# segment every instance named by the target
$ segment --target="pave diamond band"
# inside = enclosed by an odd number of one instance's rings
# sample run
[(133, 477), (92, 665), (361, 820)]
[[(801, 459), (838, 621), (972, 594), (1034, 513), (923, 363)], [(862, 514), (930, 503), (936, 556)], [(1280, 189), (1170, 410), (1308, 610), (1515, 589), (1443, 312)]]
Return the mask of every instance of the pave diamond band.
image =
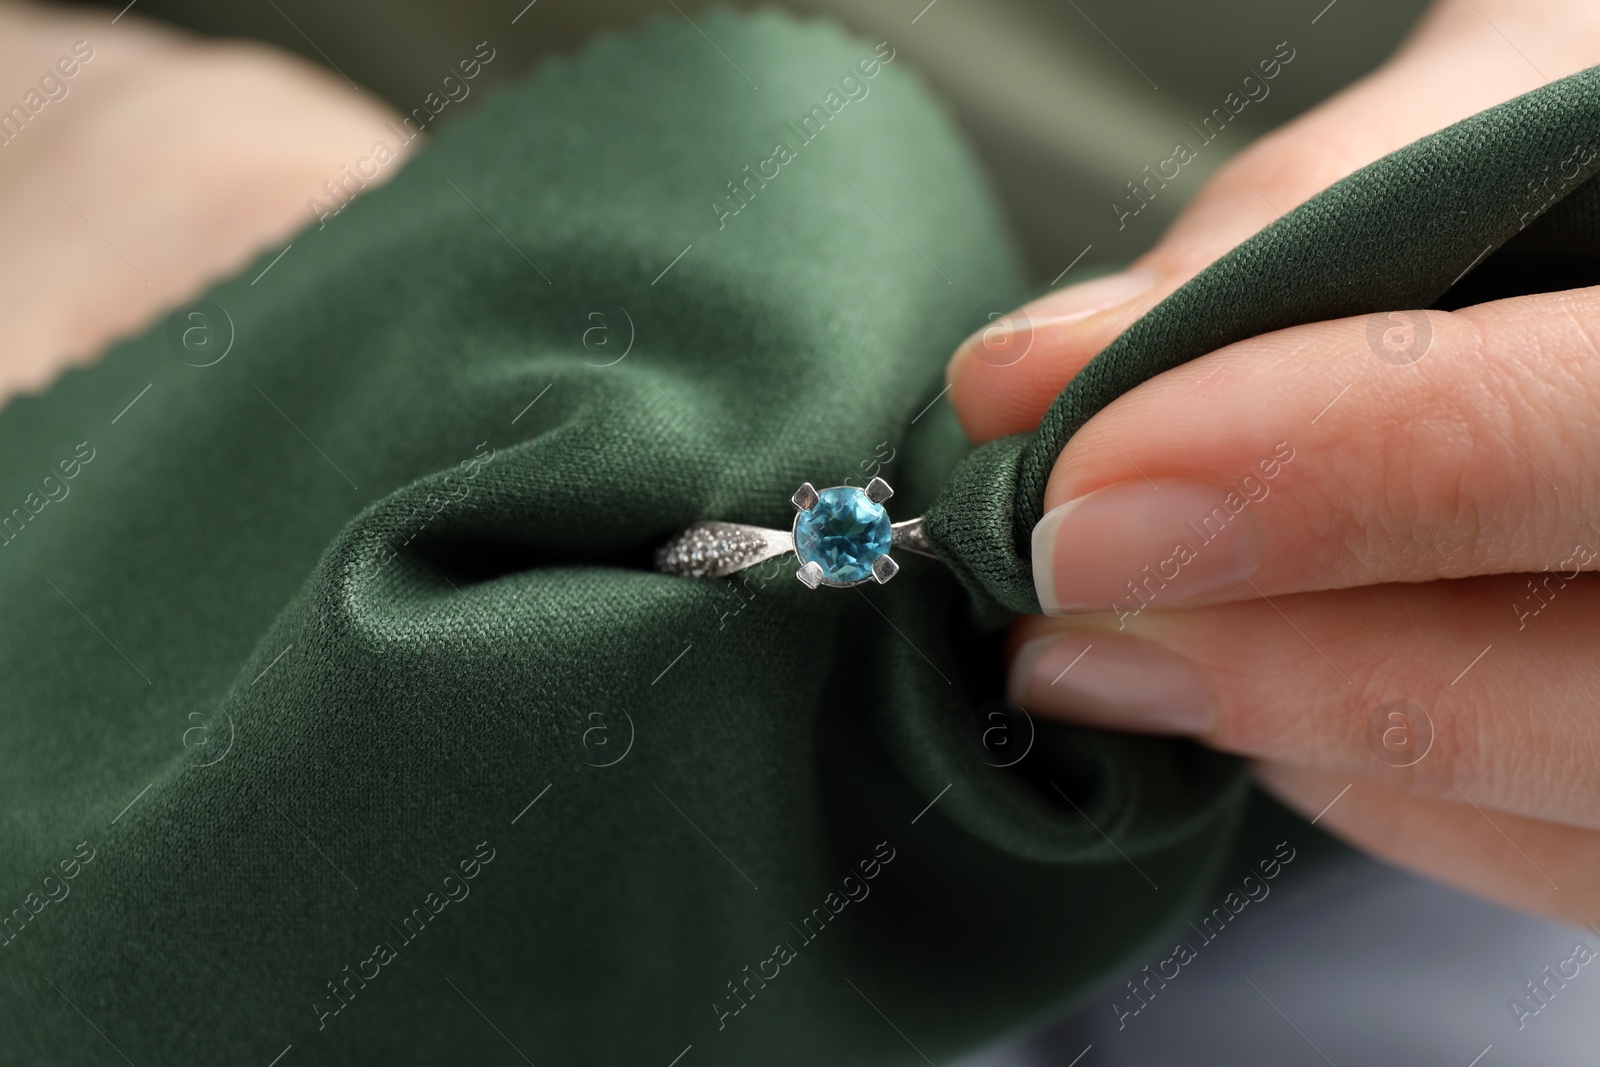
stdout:
[(716, 578), (725, 577), (794, 550), (792, 533), (735, 523), (709, 521), (691, 525), (658, 549), (655, 559), (657, 571), (678, 576), (700, 578)]
[(894, 494), (886, 481), (876, 477), (863, 489), (843, 485), (819, 491), (805, 482), (791, 499), (797, 511), (793, 528), (786, 531), (722, 521), (705, 521), (689, 526), (659, 548), (654, 559), (657, 570), (674, 576), (720, 579), (794, 551), (802, 562), (796, 577), (807, 586), (849, 587), (868, 581), (887, 582), (900, 568), (889, 552), (894, 549), (935, 557), (919, 518), (891, 524), (882, 503)]

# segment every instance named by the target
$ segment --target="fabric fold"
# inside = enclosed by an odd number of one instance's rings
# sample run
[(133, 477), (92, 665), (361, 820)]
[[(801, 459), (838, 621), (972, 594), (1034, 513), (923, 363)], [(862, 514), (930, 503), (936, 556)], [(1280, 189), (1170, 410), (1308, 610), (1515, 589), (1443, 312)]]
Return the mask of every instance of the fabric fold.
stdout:
[(87, 368), (0, 412), (0, 501), (18, 508), (0, 546), (0, 675), (8, 683), (0, 757), (0, 1029), (8, 1056), (27, 1063), (100, 1064), (108, 1053), (84, 1019), (136, 1062), (368, 1063), (668, 1063), (692, 1045), (686, 1064), (907, 1064), (949, 1057), (1058, 1008), (1140, 952), (1208, 894), (1246, 795), (1232, 762), (1181, 743), (1071, 731), (1003, 712), (999, 640), (939, 562), (908, 557), (891, 585), (807, 591), (785, 566), (709, 583), (650, 572), (651, 549), (696, 519), (787, 524), (795, 487), (889, 479), (897, 519), (927, 508), (967, 448), (940, 392), (943, 362), (973, 308), (1021, 293), (1016, 262), (974, 163), (890, 44), (854, 40), (826, 25), (765, 13), (658, 22), (555, 63), (439, 136), (395, 177)]

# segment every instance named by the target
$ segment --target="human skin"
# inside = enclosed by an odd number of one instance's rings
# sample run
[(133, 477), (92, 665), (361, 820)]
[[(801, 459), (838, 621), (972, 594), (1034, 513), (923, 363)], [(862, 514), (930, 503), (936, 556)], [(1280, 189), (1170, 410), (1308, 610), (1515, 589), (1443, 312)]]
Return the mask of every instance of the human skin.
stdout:
[[(48, 102), (0, 151), (0, 403), (46, 386), (68, 366), (89, 361), (115, 340), (140, 332), (165, 311), (245, 265), (255, 254), (285, 244), (313, 218), (305, 205), (344, 164), (365, 155), (377, 139), (395, 140), (383, 123), (394, 116), (386, 105), (335, 75), (282, 53), (252, 44), (204, 41), (138, 18), (137, 8), (112, 22), (116, 10), (47, 8), (0, 2), (0, 108), (10, 109), (81, 40), (94, 55), (66, 80), (66, 97)], [(385, 167), (380, 182), (400, 168)]]
[[(1232, 345), (1151, 379), (1108, 406), (1072, 438), (1054, 466), (1034, 544), (1035, 577), (1048, 615), (1019, 619), (1010, 640), (1010, 698), (1033, 714), (1102, 727), (1182, 735), (1250, 759), (1259, 782), (1289, 805), (1373, 855), (1522, 909), (1575, 922), (1600, 923), (1600, 705), (1600, 466), (1600, 288), (1512, 298), (1427, 317), (1432, 341), (1416, 362), (1376, 358), (1365, 317), (1294, 327)], [(1211, 261), (1343, 176), (1423, 135), (1600, 60), (1600, 6), (1586, 0), (1442, 0), (1384, 67), (1232, 159), (1130, 272), (1053, 293), (1028, 306), (1033, 346), (1021, 361), (978, 358), (987, 335), (964, 342), (948, 368), (954, 406), (974, 441), (1031, 429), (1059, 390), (1099, 349)], [(1186, 523), (1244, 484), (1254, 497), (1196, 557), (1143, 609), (1129, 596), (1111, 613), (1113, 592), (1169, 556)]]

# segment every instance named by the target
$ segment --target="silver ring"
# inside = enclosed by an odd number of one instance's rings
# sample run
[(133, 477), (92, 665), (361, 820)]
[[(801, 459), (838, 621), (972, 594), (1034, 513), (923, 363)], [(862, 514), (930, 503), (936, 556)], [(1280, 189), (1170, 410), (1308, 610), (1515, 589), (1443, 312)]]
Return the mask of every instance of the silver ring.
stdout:
[(845, 588), (871, 581), (886, 583), (900, 568), (889, 552), (896, 549), (937, 558), (924, 533), (922, 517), (891, 524), (883, 504), (894, 494), (891, 486), (875, 476), (864, 489), (841, 485), (819, 491), (806, 481), (790, 499), (797, 511), (790, 531), (719, 521), (696, 522), (662, 545), (655, 555), (656, 569), (666, 574), (698, 578), (722, 578), (792, 552), (802, 562), (796, 577), (809, 588), (824, 586)]

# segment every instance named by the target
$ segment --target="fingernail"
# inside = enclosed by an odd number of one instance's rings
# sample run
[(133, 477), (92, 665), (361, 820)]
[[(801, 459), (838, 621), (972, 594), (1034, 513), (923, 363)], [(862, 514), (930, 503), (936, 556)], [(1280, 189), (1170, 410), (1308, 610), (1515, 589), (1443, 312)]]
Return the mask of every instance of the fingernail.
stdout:
[(1036, 590), (1045, 614), (1113, 612), (1122, 620), (1149, 607), (1173, 607), (1241, 585), (1260, 564), (1259, 534), (1252, 500), (1236, 490), (1224, 491), (1193, 481), (1166, 480), (1110, 486), (1069, 501), (1045, 514), (1033, 531), (1032, 552)]
[(1020, 361), (1030, 351), (1036, 331), (1067, 324), (1124, 304), (1152, 288), (1159, 279), (1157, 272), (1139, 268), (1081, 283), (1051, 293), (1007, 314), (989, 315), (985, 324), (962, 342), (951, 359), (952, 368), (969, 356), (991, 366), (1006, 367)]
[(1150, 290), (1159, 279), (1158, 273), (1147, 268), (1136, 268), (1063, 288), (1031, 302), (1023, 308), (1034, 329), (1076, 321), (1126, 303)]
[(1022, 647), (1014, 659), (1008, 682), (1008, 700), (1027, 711), (1057, 716), (1081, 724), (1133, 731), (1194, 735), (1209, 731), (1214, 720), (1211, 698), (1194, 670), (1181, 658), (1152, 642), (1124, 635), (1097, 633), (1055, 635), (1035, 639)]

